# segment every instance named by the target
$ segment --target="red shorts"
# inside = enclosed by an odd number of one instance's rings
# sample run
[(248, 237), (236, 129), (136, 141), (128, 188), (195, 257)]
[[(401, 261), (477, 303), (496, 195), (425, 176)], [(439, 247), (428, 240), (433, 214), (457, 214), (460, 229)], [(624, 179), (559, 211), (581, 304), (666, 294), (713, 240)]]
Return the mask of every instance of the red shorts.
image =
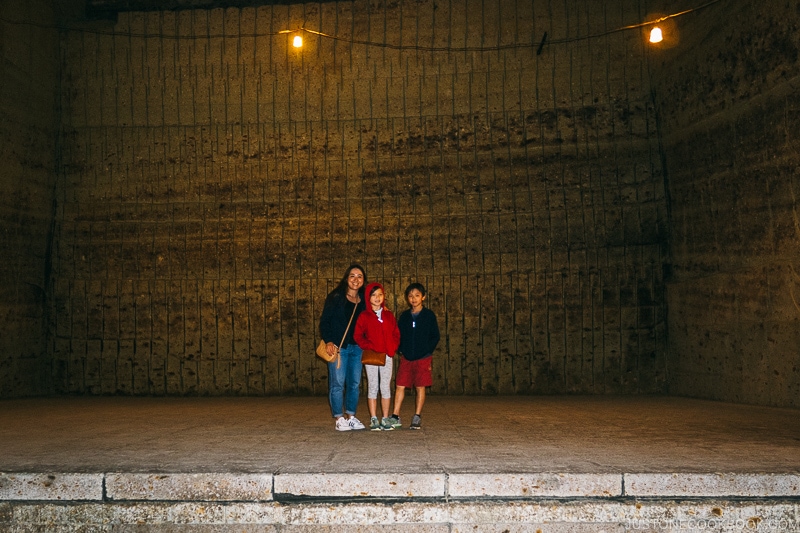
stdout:
[(396, 386), (399, 386), (407, 388), (412, 387), (428, 387), (432, 386), (432, 356), (418, 360), (410, 361), (401, 356), (395, 382)]

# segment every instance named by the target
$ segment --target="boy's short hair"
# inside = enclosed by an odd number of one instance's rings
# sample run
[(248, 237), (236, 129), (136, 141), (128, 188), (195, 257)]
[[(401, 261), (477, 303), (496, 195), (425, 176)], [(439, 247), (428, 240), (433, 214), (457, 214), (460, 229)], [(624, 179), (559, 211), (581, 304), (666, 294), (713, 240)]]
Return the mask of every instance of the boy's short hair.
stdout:
[(426, 291), (424, 286), (421, 283), (415, 282), (413, 283), (412, 283), (406, 288), (405, 293), (405, 297), (407, 300), (409, 295), (412, 290), (417, 290), (421, 293), (422, 297), (426, 295)]

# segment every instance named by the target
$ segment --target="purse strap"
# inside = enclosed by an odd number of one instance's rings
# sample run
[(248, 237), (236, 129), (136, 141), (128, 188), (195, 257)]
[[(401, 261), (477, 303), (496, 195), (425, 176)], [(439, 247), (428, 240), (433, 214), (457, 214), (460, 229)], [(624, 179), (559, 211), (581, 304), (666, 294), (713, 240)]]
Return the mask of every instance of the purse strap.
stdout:
[(349, 321), (339, 345), (339, 349), (337, 349), (337, 369), (340, 368), (340, 364), (341, 364), (339, 352), (343, 344), (348, 332), (354, 316), (357, 307), (359, 302), (356, 302), (352, 313)]

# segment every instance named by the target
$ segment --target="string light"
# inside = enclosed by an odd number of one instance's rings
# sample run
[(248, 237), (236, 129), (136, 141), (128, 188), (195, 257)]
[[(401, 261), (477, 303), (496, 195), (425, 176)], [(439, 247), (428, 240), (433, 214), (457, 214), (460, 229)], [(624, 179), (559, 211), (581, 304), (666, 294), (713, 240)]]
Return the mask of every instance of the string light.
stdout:
[(661, 28), (657, 26), (651, 29), (649, 41), (655, 44), (663, 41), (663, 36)]
[[(547, 39), (546, 33), (540, 42), (513, 43), (494, 46), (466, 46), (462, 47), (444, 46), (397, 45), (337, 36), (303, 27), (267, 33), (224, 35), (216, 34), (194, 35), (170, 35), (161, 33), (143, 34), (103, 30), (94, 30), (82, 28), (43, 24), (27, 21), (12, 21), (0, 16), (0, 21), (10, 24), (23, 25), (60, 30), (80, 32), (90, 34), (124, 37), (171, 39), (178, 40), (196, 40), (216, 38), (261, 38), (284, 34), (298, 34), (303, 32), (329, 39), (346, 43), (404, 51), (409, 50), (427, 52), (488, 52), (537, 47), (537, 56), (545, 44), (550, 45), (563, 44), (598, 38), (633, 29), (654, 26), (664, 21), (706, 8), (723, 0), (712, 0), (697, 7), (641, 23), (620, 27), (594, 34), (560, 39)], [(299, 38), (302, 47), (302, 39), (301, 35), (296, 35), (293, 40), (293, 46), (298, 47), (297, 42)]]
[[(396, 45), (341, 37), (303, 27), (292, 30), (283, 30), (277, 33), (304, 32), (333, 40), (355, 44), (399, 50), (408, 50), (434, 52), (484, 52), (533, 47), (536, 44), (526, 43), (515, 43), (486, 47), (439, 47), (412, 45)], [(717, 3), (722, 0), (712, 0), (700, 6), (640, 23), (621, 27), (599, 33), (579, 37), (547, 40), (546, 31), (538, 46), (537, 55), (539, 55), (545, 44), (562, 44), (601, 37), (628, 30), (652, 26), (686, 14), (700, 10)], [(655, 43), (663, 41), (663, 32), (657, 25), (650, 33), (650, 42)], [(653, 40), (656, 36), (659, 40)]]
[(303, 40), (301, 36), (296, 34), (293, 38), (292, 43), (295, 48), (301, 48), (303, 45)]

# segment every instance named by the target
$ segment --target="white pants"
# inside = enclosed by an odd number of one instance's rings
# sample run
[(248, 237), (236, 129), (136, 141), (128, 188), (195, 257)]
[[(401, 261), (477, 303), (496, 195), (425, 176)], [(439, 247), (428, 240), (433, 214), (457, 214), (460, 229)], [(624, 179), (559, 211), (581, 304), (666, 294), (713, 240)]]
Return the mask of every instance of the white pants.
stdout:
[(365, 365), (368, 383), (368, 399), (377, 399), (378, 395), (378, 390), (380, 387), (381, 397), (385, 399), (391, 398), (391, 388), (390, 390), (393, 368), (393, 358), (387, 355), (385, 358), (386, 360), (383, 366), (369, 365)]

